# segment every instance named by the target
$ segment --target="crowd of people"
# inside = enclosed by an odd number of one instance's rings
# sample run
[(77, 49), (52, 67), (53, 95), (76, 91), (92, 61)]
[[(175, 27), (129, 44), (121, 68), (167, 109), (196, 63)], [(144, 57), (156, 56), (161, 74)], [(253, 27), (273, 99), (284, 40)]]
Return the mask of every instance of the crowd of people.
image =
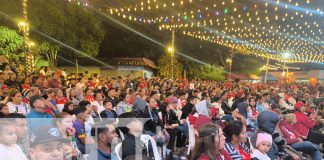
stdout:
[(128, 159), (181, 159), (204, 160), (234, 160), (307, 159), (321, 160), (323, 155), (324, 129), (324, 86), (320, 85), (313, 86), (306, 84), (284, 84), (276, 82), (266, 83), (255, 83), (240, 81), (223, 81), (172, 79), (157, 77), (146, 79), (129, 76), (112, 78), (75, 74), (67, 75), (59, 70), (48, 74), (41, 72), (25, 77), (7, 68), (0, 73), (0, 159), (13, 160), (41, 160), (45, 159), (62, 160), (76, 159), (85, 160)]

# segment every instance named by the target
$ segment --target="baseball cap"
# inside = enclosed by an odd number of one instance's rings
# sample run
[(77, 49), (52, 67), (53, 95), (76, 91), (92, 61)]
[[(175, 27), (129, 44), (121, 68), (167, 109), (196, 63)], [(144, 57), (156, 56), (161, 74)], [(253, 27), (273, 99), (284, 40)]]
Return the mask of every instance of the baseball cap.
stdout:
[(294, 109), (298, 109), (306, 104), (302, 103), (304, 102), (299, 101), (294, 105)]
[(54, 141), (59, 141), (64, 143), (69, 141), (69, 140), (64, 138), (62, 134), (60, 132), (58, 128), (51, 126), (42, 126), (35, 130), (35, 132), (31, 134), (30, 139), (29, 137), (30, 146), (33, 146), (37, 144), (42, 144)]

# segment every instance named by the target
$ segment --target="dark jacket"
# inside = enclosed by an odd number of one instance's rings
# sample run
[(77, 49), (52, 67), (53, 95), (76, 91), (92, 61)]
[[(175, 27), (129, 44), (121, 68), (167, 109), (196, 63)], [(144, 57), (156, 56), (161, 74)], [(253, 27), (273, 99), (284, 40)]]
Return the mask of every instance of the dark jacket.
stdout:
[(106, 100), (111, 101), (113, 107), (116, 107), (119, 102), (119, 99), (116, 97), (112, 98), (108, 96), (107, 95)]
[[(139, 137), (135, 137), (134, 135), (129, 134), (125, 134), (125, 138), (122, 142), (122, 159), (124, 159), (129, 156), (138, 155), (140, 154), (144, 156), (144, 155), (147, 156), (147, 149), (145, 145), (140, 139)], [(153, 157), (153, 153), (152, 149), (150, 149), (149, 152), (149, 157)], [(149, 147), (151, 148), (153, 147)]]
[(159, 126), (162, 130), (164, 127), (164, 125), (162, 121), (159, 117), (157, 113), (157, 110), (155, 109), (151, 110), (147, 107), (146, 107), (143, 114), (143, 118), (147, 118), (148, 119), (145, 123), (144, 126), (144, 130), (146, 131), (150, 131), (154, 133), (156, 133), (156, 128)]
[(258, 115), (257, 119), (259, 130), (251, 137), (251, 141), (254, 148), (256, 147), (256, 141), (258, 133), (264, 132), (272, 135), (273, 142), (271, 147), (268, 153), (266, 154), (272, 159), (274, 159), (278, 157), (279, 150), (281, 150), (286, 147), (287, 143), (286, 142), (279, 133), (276, 127), (278, 122), (279, 122), (279, 117), (277, 114), (277, 113), (270, 111), (263, 111)]
[(114, 117), (108, 117), (108, 114), (107, 116), (106, 110), (103, 110), (100, 114), (101, 118), (117, 118), (117, 113), (113, 110), (109, 111), (113, 113)]
[(222, 101), (222, 103), (221, 107), (223, 110), (225, 114), (233, 114), (231, 112), (231, 108), (228, 103), (227, 101)]
[(190, 113), (191, 113), (194, 106), (194, 105), (189, 102), (182, 108), (182, 114), (180, 119), (186, 119)]

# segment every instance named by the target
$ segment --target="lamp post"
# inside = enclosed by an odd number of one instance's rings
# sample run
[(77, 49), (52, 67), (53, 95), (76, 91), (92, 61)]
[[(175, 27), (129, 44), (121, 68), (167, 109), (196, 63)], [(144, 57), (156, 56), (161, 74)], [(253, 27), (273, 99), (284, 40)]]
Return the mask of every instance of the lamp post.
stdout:
[[(283, 58), (283, 74), (282, 75), (284, 79), (285, 74), (286, 62), (287, 58), (288, 60), (291, 55), (291, 53), (289, 52), (285, 52), (285, 54), (284, 52), (282, 56)], [(288, 81), (288, 68), (287, 66), (286, 80), (287, 83)]]
[(231, 81), (231, 75), (232, 63), (232, 59), (231, 58), (227, 58), (226, 61), (227, 65), (228, 63), (229, 69), (229, 81)]
[(269, 55), (267, 58), (267, 62), (265, 68), (265, 76), (264, 83), (267, 83), (268, 75), (269, 61)]

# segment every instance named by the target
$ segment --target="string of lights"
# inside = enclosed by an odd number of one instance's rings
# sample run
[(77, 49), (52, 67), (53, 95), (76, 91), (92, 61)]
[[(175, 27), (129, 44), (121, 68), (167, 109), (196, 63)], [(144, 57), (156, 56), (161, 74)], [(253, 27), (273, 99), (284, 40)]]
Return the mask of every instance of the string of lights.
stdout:
[(114, 16), (149, 25), (157, 26), (159, 30), (176, 30), (188, 36), (218, 44), (223, 45), (236, 50), (243, 54), (254, 55), (260, 57), (283, 61), (282, 54), (288, 52), (293, 55), (288, 58), (283, 60), (288, 63), (297, 63), (324, 62), (322, 54), (324, 49), (323, 28), (323, 22), (320, 20), (324, 17), (322, 9), (314, 1), (308, 0), (226, 0), (218, 1), (206, 0), (204, 1), (198, 0), (135, 0), (130, 2), (126, 1), (113, 1), (106, 9), (108, 13)]

